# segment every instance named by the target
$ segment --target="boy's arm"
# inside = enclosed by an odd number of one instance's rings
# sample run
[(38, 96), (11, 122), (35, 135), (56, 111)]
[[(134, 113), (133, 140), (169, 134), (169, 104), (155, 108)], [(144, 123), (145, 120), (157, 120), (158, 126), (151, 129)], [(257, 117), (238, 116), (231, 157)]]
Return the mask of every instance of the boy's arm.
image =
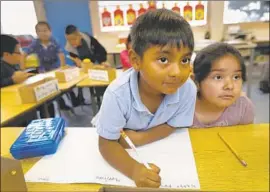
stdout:
[(59, 54), (58, 52), (58, 56), (60, 61), (60, 65), (61, 67), (65, 66), (65, 57), (64, 53), (60, 52)]
[[(103, 157), (110, 165), (124, 174), (128, 177), (135, 181), (136, 185), (142, 187), (159, 187), (161, 179), (159, 175), (159, 168), (151, 164), (151, 169), (147, 169), (144, 165), (139, 163), (131, 157), (129, 155), (125, 150), (118, 142), (120, 135), (120, 131), (125, 125), (126, 121), (124, 115), (125, 111), (124, 106), (122, 102), (118, 100), (119, 98), (108, 88), (104, 94), (103, 101), (99, 112), (92, 122), (96, 126), (99, 137), (99, 150)], [(110, 112), (113, 111), (113, 113)]]
[(78, 57), (79, 56), (73, 53), (69, 52), (69, 56), (70, 56), (72, 61), (74, 62), (77, 67), (81, 67), (82, 60)]
[(62, 49), (61, 48), (60, 44), (59, 44), (57, 40), (56, 42), (56, 39), (51, 40), (53, 41), (56, 47), (56, 49), (60, 62), (60, 66), (62, 67), (66, 65), (65, 60), (65, 56)]
[[(175, 128), (167, 124), (163, 124), (152, 128), (145, 131), (139, 131), (125, 130), (125, 132), (130, 138), (133, 142), (135, 146), (139, 146), (154, 142), (155, 141), (165, 138), (175, 131)], [(119, 143), (125, 148), (130, 148), (122, 137), (119, 139)]]

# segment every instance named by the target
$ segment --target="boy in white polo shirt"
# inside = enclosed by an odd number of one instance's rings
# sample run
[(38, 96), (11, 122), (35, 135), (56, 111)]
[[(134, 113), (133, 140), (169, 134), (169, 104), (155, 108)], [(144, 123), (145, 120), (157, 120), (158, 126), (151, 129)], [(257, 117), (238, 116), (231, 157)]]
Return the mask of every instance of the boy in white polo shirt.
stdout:
[(180, 16), (170, 10), (160, 9), (161, 10), (150, 11), (138, 17), (131, 30), (131, 41), (132, 47), (129, 52), (130, 63), (134, 67), (125, 72), (108, 87), (104, 95), (101, 109), (93, 121), (99, 135), (99, 150), (106, 161), (112, 166), (133, 180), (138, 187), (159, 187), (161, 183), (161, 179), (159, 175), (160, 170), (156, 165), (150, 164), (152, 169), (147, 169), (144, 165), (136, 161), (125, 151), (126, 143), (120, 136), (120, 130), (124, 129), (127, 134), (137, 147), (142, 145), (162, 139), (168, 136), (178, 127), (187, 127), (192, 125), (195, 107), (196, 93), (196, 88), (194, 82), (189, 78), (190, 72), (190, 60), (194, 46), (193, 34), (190, 25)]

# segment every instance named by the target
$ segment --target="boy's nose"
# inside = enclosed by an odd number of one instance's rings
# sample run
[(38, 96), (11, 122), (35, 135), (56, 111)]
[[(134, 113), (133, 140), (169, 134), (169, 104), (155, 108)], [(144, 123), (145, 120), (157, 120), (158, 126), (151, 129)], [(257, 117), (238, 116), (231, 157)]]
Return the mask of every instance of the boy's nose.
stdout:
[(180, 77), (181, 73), (180, 67), (179, 67), (178, 63), (173, 63), (175, 64), (172, 64), (170, 69), (169, 76), (172, 77)]

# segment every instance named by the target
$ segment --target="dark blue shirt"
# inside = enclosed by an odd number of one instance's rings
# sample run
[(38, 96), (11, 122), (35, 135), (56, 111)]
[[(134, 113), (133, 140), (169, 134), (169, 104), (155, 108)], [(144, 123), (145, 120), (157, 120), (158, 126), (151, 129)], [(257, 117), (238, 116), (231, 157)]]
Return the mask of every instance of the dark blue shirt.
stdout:
[(39, 59), (39, 70), (42, 71), (50, 71), (59, 67), (59, 59), (58, 54), (63, 52), (62, 51), (60, 47), (60, 46), (54, 38), (52, 38), (51, 37), (50, 42), (47, 46), (47, 47), (44, 46), (39, 39), (34, 40), (33, 43), (24, 51), (28, 54), (32, 54), (33, 53), (37, 54), (37, 55)]

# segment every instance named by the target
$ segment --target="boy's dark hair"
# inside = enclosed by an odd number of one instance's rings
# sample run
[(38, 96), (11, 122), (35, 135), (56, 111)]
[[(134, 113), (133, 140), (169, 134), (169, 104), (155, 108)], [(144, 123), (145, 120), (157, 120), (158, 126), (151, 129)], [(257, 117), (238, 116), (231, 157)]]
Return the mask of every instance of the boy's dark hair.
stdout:
[(231, 55), (235, 57), (239, 62), (241, 67), (242, 73), (242, 78), (244, 82), (246, 79), (246, 69), (243, 58), (238, 50), (232, 46), (226, 43), (214, 43), (204, 48), (197, 54), (193, 64), (193, 67), (195, 79), (196, 82), (201, 83), (209, 74), (211, 70), (212, 66), (212, 65), (216, 60), (221, 58), (226, 55)]
[(68, 35), (72, 34), (78, 31), (77, 27), (73, 25), (68, 25), (65, 30), (65, 34)]
[(3, 56), (4, 52), (10, 53), (10, 54), (14, 53), (16, 45), (19, 44), (18, 39), (17, 41), (14, 37), (7, 35), (1, 35), (1, 57)]
[(156, 10), (150, 10), (138, 17), (132, 27), (131, 32), (131, 42), (133, 50), (142, 58), (144, 52), (152, 45), (156, 45), (163, 46), (170, 44), (171, 45), (176, 45), (179, 49), (182, 44), (188, 47), (192, 52), (194, 48), (194, 40), (193, 33), (189, 24), (184, 18), (170, 10), (164, 9), (160, 9)]
[(51, 32), (51, 28), (48, 22), (42, 21), (40, 21), (36, 24), (35, 29), (37, 31), (38, 26), (42, 25), (46, 25)]
[(128, 49), (128, 45), (131, 41), (131, 37), (130, 34), (129, 34), (126, 41), (126, 49)]

